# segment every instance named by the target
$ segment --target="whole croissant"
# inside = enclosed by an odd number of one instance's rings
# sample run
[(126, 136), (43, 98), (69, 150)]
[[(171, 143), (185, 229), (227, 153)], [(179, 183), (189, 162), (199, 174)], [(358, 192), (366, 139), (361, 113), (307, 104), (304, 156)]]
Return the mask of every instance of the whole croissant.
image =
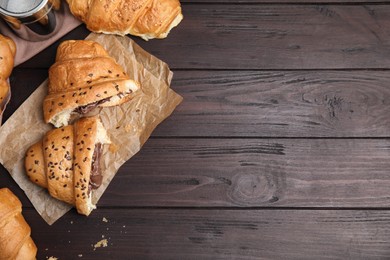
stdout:
[(56, 127), (60, 127), (68, 124), (72, 114), (85, 114), (95, 107), (100, 107), (115, 106), (128, 101), (133, 97), (135, 92), (140, 88), (138, 83), (133, 80), (126, 74), (121, 66), (111, 57), (108, 54), (102, 46), (96, 42), (84, 40), (69, 40), (61, 43), (58, 47), (56, 57), (56, 62), (50, 67), (49, 72), (48, 94), (45, 98), (43, 104), (44, 119), (46, 123), (51, 123)]
[(165, 38), (173, 27), (177, 26), (183, 18), (179, 0), (67, 0), (72, 14), (86, 24), (88, 29), (95, 32), (124, 35), (129, 34), (139, 36), (145, 40), (156, 38)]
[(7, 37), (0, 34), (0, 126), (1, 124), (1, 117), (5, 109), (5, 108), (9, 101), (11, 96), (10, 86), (7, 80), (11, 73), (14, 65), (14, 59), (16, 51), (16, 46), (12, 39)]
[(25, 166), (26, 172), (30, 180), (43, 188), (47, 188), (51, 196), (72, 205), (75, 205), (79, 213), (88, 216), (93, 209), (96, 208), (91, 199), (91, 192), (100, 186), (102, 179), (99, 162), (103, 144), (109, 143), (109, 139), (103, 125), (97, 117), (87, 117), (78, 120), (72, 125), (67, 126), (51, 130), (44, 136), (43, 140), (31, 146), (26, 153), (25, 162)]
[(0, 189), (0, 260), (30, 260), (35, 259), (37, 251), (36, 246), (30, 236), (31, 232), (31, 228), (26, 222), (21, 213), (22, 211), (22, 205), (18, 198), (7, 188)]

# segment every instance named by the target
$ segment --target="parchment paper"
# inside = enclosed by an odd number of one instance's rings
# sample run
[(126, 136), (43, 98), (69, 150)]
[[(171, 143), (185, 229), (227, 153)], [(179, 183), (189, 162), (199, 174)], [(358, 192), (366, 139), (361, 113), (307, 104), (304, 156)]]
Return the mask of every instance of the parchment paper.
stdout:
[[(182, 101), (182, 97), (177, 94), (169, 87), (173, 75), (167, 64), (146, 52), (133, 42), (130, 38), (110, 35), (96, 34), (92, 33), (86, 38), (100, 43), (119, 64), (123, 66), (128, 75), (141, 83), (142, 91), (138, 93), (134, 99), (118, 107), (104, 108), (100, 110), (99, 114), (113, 144), (105, 147), (102, 157), (103, 184), (94, 192), (93, 201), (96, 203), (102, 195), (120, 167), (135, 154), (139, 151), (157, 125), (172, 113), (176, 106)], [(72, 207), (67, 204), (59, 201), (51, 197), (46, 190), (39, 187), (28, 180), (24, 168), (24, 158), (26, 150), (33, 144), (42, 138), (43, 134), (53, 127), (43, 122), (42, 103), (47, 90), (47, 79), (37, 89), (6, 122), (0, 129), (0, 161), (23, 190), (41, 216), (51, 225), (68, 211)]]

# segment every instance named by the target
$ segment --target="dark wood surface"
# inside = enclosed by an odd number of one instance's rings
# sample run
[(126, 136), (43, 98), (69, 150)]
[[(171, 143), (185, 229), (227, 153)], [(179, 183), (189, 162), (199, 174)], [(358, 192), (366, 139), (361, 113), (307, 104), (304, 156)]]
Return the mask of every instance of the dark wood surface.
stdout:
[[(182, 5), (185, 19), (166, 39), (146, 42), (132, 37), (144, 49), (167, 62), (174, 72), (172, 88), (184, 97), (184, 101), (169, 118), (159, 125), (140, 152), (122, 166), (98, 204), (98, 208), (86, 219), (72, 210), (52, 226), (46, 224), (4, 168), (0, 167), (0, 187), (9, 187), (23, 202), (25, 217), (32, 229), (32, 236), (38, 247), (38, 260), (53, 256), (63, 259), (390, 259), (390, 1), (329, 1), (207, 0), (193, 1), (185, 0)], [(84, 26), (80, 26), (37, 56), (15, 68), (11, 77), (13, 97), (4, 117), (6, 121), (47, 76), (47, 70), (54, 60), (56, 47), (63, 39), (82, 39), (89, 33)], [(93, 244), (104, 238), (108, 239), (108, 247), (94, 249)]]

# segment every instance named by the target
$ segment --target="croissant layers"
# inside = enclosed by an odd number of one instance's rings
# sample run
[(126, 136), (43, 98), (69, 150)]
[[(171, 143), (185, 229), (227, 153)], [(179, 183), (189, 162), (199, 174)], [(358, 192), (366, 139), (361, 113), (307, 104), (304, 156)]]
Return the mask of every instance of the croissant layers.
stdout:
[(68, 124), (71, 119), (71, 115), (75, 115), (84, 114), (96, 107), (116, 106), (128, 101), (133, 97), (135, 92), (140, 89), (139, 83), (130, 79), (121, 66), (111, 57), (108, 54), (102, 46), (96, 42), (84, 40), (69, 40), (61, 43), (57, 50), (56, 61), (49, 70), (48, 94), (44, 100), (43, 105), (44, 119), (46, 123), (51, 123), (56, 127), (60, 127)]
[(72, 14), (86, 24), (89, 30), (102, 33), (123, 35), (130, 34), (141, 37), (145, 40), (156, 38), (166, 38), (171, 29), (179, 24), (183, 17), (179, 0), (67, 0)]
[(48, 131), (42, 140), (31, 146), (27, 151), (25, 159), (25, 166), (26, 172), (30, 180), (43, 188), (47, 188), (51, 196), (72, 205), (76, 206), (78, 213), (88, 216), (92, 210), (96, 208), (91, 199), (92, 192), (99, 187), (102, 181), (102, 174), (100, 171), (100, 160), (103, 144), (109, 143), (109, 139), (103, 126), (98, 117), (85, 117), (70, 125)]
[(7, 37), (0, 34), (0, 126), (1, 124), (1, 117), (3, 113), (5, 108), (9, 101), (11, 96), (10, 86), (7, 80), (11, 73), (14, 65), (14, 58), (16, 51), (16, 46), (12, 39)]
[(0, 260), (31, 260), (36, 258), (37, 248), (30, 235), (31, 233), (31, 228), (26, 222), (21, 213), (22, 211), (22, 205), (18, 198), (7, 188), (0, 189)]

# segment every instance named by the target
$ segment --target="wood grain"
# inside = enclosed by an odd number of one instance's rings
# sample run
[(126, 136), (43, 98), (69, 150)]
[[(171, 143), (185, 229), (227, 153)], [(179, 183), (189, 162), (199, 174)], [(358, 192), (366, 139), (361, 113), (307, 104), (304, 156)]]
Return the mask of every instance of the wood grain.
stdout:
[(155, 41), (143, 42), (137, 39), (141, 46), (166, 62), (173, 68), (202, 69), (323, 69), (330, 68), (334, 69), (355, 68), (389, 68), (390, 62), (389, 34), (390, 30), (390, 22), (388, 18), (390, 11), (390, 5), (290, 5), (240, 5), (239, 9), (234, 5), (183, 5), (184, 20), (181, 25), (172, 31), (169, 38), (163, 41)]
[[(211, 4), (183, 4), (184, 19), (177, 28), (172, 31), (167, 39), (146, 41), (133, 37), (145, 50), (155, 55), (166, 62), (174, 69), (335, 69), (358, 68), (390, 68), (390, 36), (389, 5), (364, 5), (360, 4), (352, 5), (294, 5), (240, 4), (239, 8), (235, 5)], [(24, 64), (21, 67), (48, 68), (53, 62), (57, 43), (51, 47)], [(73, 38), (78, 39), (85, 37), (88, 33), (83, 25), (71, 33)], [(64, 39), (72, 37), (68, 35)]]
[(275, 5), (286, 4), (293, 4), (297, 5), (302, 4), (322, 4), (320, 5), (329, 4), (371, 4), (376, 3), (383, 4), (389, 2), (388, 0), (180, 0), (181, 3), (189, 3), (193, 4), (202, 3), (209, 3), (232, 4), (271, 4)]
[(388, 71), (238, 71), (175, 71), (171, 87), (184, 97), (184, 101), (167, 121), (158, 127), (153, 136), (192, 136), (277, 137), (385, 137), (390, 135), (389, 125), (390, 121), (390, 79)]
[[(43, 223), (30, 209), (22, 212), (32, 227), (32, 236), (39, 246), (38, 259), (45, 259), (50, 256), (66, 259), (81, 259), (275, 259), (386, 259), (390, 257), (388, 249), (390, 230), (388, 226), (390, 219), (390, 213), (384, 210), (376, 211), (345, 211), (268, 210), (174, 210), (128, 209), (105, 209), (94, 212), (89, 218), (77, 216), (73, 211), (50, 227)], [(93, 245), (105, 237), (109, 246), (94, 249)], [(104, 217), (109, 222), (103, 222)]]
[(362, 207), (366, 208), (390, 206), (390, 196), (388, 172), (390, 168), (390, 141), (386, 139), (372, 140), (362, 139), (190, 139), (150, 139), (138, 154), (122, 166), (97, 206), (141, 207), (146, 206), (169, 207), (173, 206), (188, 207)]
[[(162, 123), (153, 134), (154, 137), (303, 137), (385, 137), (390, 136), (390, 130), (388, 126), (390, 122), (390, 77), (388, 71), (321, 71), (308, 71), (175, 71), (172, 83), (172, 88), (184, 97), (184, 101), (167, 120)], [(13, 96), (4, 116), (5, 120), (12, 114), (47, 76), (47, 69), (35, 70), (16, 68), (11, 77), (11, 84), (16, 86), (13, 90)]]

